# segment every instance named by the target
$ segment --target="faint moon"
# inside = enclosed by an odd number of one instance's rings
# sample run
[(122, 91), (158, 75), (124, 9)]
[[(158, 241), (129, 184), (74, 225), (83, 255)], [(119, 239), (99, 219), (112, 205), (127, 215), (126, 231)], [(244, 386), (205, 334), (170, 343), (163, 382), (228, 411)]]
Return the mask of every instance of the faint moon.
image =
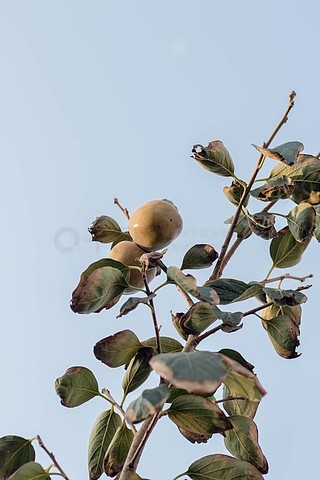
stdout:
[(186, 51), (186, 46), (184, 42), (179, 40), (178, 40), (174, 42), (173, 43), (171, 47), (172, 51), (175, 55), (183, 55)]

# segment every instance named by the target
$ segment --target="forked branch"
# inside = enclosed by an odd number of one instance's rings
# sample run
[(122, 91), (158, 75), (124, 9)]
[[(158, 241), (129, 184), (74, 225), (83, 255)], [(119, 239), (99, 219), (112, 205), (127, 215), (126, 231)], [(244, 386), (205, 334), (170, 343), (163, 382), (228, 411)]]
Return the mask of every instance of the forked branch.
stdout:
[[(255, 180), (259, 172), (263, 165), (264, 155), (260, 153), (256, 166), (252, 175), (245, 189), (236, 211), (222, 247), (219, 257), (213, 272), (209, 280), (215, 280), (221, 277), (223, 272), (223, 268), (227, 251), (237, 224), (244, 204), (249, 194)], [(289, 113), (294, 105), (294, 99), (296, 94), (293, 90), (289, 97), (289, 102), (285, 112), (283, 116), (275, 129), (267, 141), (263, 143), (263, 147), (267, 149), (283, 125), (287, 122)]]

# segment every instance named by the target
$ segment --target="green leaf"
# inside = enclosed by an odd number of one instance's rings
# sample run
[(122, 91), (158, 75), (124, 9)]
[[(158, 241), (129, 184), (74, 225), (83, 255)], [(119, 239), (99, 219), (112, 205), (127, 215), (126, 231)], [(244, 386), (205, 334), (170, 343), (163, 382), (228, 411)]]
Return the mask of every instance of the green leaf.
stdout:
[(117, 222), (112, 217), (103, 215), (96, 218), (91, 225), (88, 230), (92, 237), (92, 241), (97, 241), (103, 243), (111, 243), (118, 240), (122, 233), (121, 229)]
[(153, 348), (149, 347), (145, 347), (138, 350), (138, 351), (134, 358), (132, 358), (127, 368), (126, 372), (122, 381), (122, 387), (124, 391), (124, 395), (125, 397), (131, 392), (135, 390), (143, 384), (149, 376), (152, 370), (149, 364), (149, 362), (152, 357), (154, 353)]
[(168, 280), (180, 286), (185, 291), (199, 300), (204, 301), (210, 303), (214, 305), (218, 304), (220, 300), (215, 291), (207, 286), (203, 287), (198, 287), (196, 284), (196, 280), (191, 274), (185, 275), (178, 267), (170, 266), (167, 271)]
[[(259, 405), (259, 401), (252, 401), (248, 399), (243, 397), (243, 399), (229, 400), (223, 402), (223, 406), (226, 411), (229, 415), (238, 415), (245, 416), (252, 419), (254, 418), (257, 411)], [(238, 396), (237, 392), (231, 392), (225, 384), (223, 387), (223, 398), (236, 397)]]
[(255, 296), (262, 290), (262, 286), (257, 283), (246, 283), (242, 281), (234, 279), (228, 278), (223, 278), (213, 281), (209, 280), (204, 284), (208, 287), (214, 289), (220, 300), (220, 304), (224, 305), (237, 302), (242, 301)]
[(265, 156), (282, 162), (288, 165), (292, 165), (296, 163), (300, 152), (304, 149), (304, 145), (300, 142), (294, 141), (290, 141), (292, 142), (287, 142), (276, 147), (272, 148), (266, 148), (253, 145), (261, 154)]
[(180, 427), (178, 427), (178, 429), (182, 436), (183, 436), (190, 442), (194, 444), (195, 443), (199, 443), (197, 444), (203, 443), (207, 443), (207, 441), (214, 435), (212, 434), (202, 434), (190, 432)]
[(100, 478), (104, 471), (103, 466), (105, 454), (117, 430), (121, 424), (121, 417), (111, 409), (110, 410), (102, 412), (98, 417), (92, 429), (89, 440), (88, 453), (88, 467), (90, 480), (96, 480)]
[(222, 381), (227, 386), (231, 393), (231, 395), (245, 397), (252, 401), (256, 401), (259, 402), (266, 392), (260, 383), (257, 377), (253, 372), (236, 361), (227, 356), (220, 354), (223, 359), (224, 364), (228, 367), (228, 373), (227, 378)]
[(90, 265), (82, 274), (78, 285), (72, 294), (71, 309), (76, 313), (89, 313), (98, 312), (105, 308), (111, 308), (120, 298), (123, 292), (128, 286), (129, 271), (128, 267), (112, 259), (104, 259)]
[[(222, 320), (225, 326), (228, 326), (235, 327), (240, 324), (241, 320), (243, 317), (243, 313), (241, 312), (224, 312), (219, 309), (216, 307), (214, 307), (214, 311), (217, 317), (218, 318)], [(223, 331), (229, 332), (238, 330), (238, 328), (234, 330), (230, 330), (226, 329), (225, 330), (222, 328)]]
[(4, 480), (6, 479), (20, 467), (24, 464), (31, 461), (35, 460), (35, 451), (31, 443), (31, 440), (22, 437), (11, 435), (0, 438), (0, 478)]
[(277, 236), (277, 232), (274, 227), (275, 221), (275, 215), (263, 211), (252, 215), (247, 211), (247, 216), (249, 223), (249, 225), (253, 233), (254, 233), (261, 238), (268, 240)]
[(104, 459), (104, 471), (106, 475), (112, 477), (116, 475), (121, 471), (124, 464), (127, 456), (134, 436), (132, 430), (127, 427), (124, 420), (121, 425), (116, 432), (109, 446)]
[(125, 415), (126, 420), (130, 423), (137, 423), (145, 419), (159, 411), (169, 397), (170, 391), (166, 384), (162, 384), (157, 387), (152, 389), (144, 390), (140, 396), (129, 405)]
[(9, 477), (9, 480), (50, 480), (51, 477), (49, 476), (47, 471), (43, 469), (43, 467), (38, 463), (31, 461), (23, 465)]
[(208, 455), (197, 460), (190, 465), (187, 472), (184, 472), (193, 480), (263, 480), (261, 473), (252, 465), (245, 461), (240, 460), (221, 454), (214, 454), (212, 455)]
[(116, 368), (129, 362), (134, 357), (138, 350), (144, 346), (139, 340), (135, 333), (130, 330), (124, 330), (98, 341), (94, 347), (94, 356), (103, 363), (112, 368)]
[[(242, 197), (244, 193), (244, 187), (245, 183), (244, 182), (240, 183), (236, 180), (234, 180), (231, 185), (232, 186), (228, 186), (224, 187), (223, 191), (225, 195), (228, 199), (233, 205), (238, 206)], [(248, 201), (248, 197), (247, 197), (244, 203), (245, 207), (247, 205)]]
[(300, 332), (299, 328), (301, 312), (301, 307), (296, 307), (292, 308), (288, 307), (280, 307), (272, 305), (263, 310), (263, 319), (262, 324), (268, 334), (274, 348), (278, 355), (286, 359), (297, 358), (299, 355), (296, 350), (300, 343), (298, 339)]
[(315, 225), (315, 229), (313, 233), (313, 234), (319, 243), (320, 241), (320, 205), (315, 205), (314, 208), (316, 214)]
[(156, 355), (150, 361), (151, 367), (162, 377), (175, 386), (182, 388), (191, 393), (202, 394), (214, 392), (221, 384), (227, 376), (228, 371), (226, 366), (222, 360), (222, 355), (204, 351), (195, 351), (193, 352), (182, 352)]
[(300, 305), (292, 307), (286, 306), (281, 306), (273, 305), (264, 309), (262, 313), (263, 320), (267, 321), (272, 319), (278, 316), (279, 315), (285, 315), (289, 317), (290, 317), (297, 327), (299, 327), (301, 323), (301, 317), (302, 309)]
[[(252, 234), (252, 230), (250, 229), (248, 220), (247, 216), (243, 213), (241, 213), (238, 220), (234, 230), (237, 234), (237, 237), (246, 239), (247, 238)], [(233, 216), (224, 221), (225, 224), (231, 224), (233, 220)]]
[(320, 191), (320, 158), (309, 155), (304, 155), (300, 154), (297, 161), (294, 165), (290, 166), (279, 164), (271, 171), (270, 176), (271, 178), (284, 175), (290, 177), (294, 183), (295, 188), (291, 196), (291, 199), (298, 204), (303, 201), (308, 201), (311, 195)]
[(268, 202), (281, 199), (285, 199), (289, 198), (292, 194), (295, 188), (293, 181), (289, 177), (285, 176), (282, 176), (269, 179), (266, 183), (259, 187), (250, 191), (250, 195), (255, 198), (259, 200)]
[[(173, 338), (164, 336), (160, 336), (160, 339), (161, 349), (163, 353), (176, 352), (180, 352), (183, 348), (183, 347), (180, 342)], [(142, 342), (143, 346), (149, 347), (153, 348), (156, 353), (156, 339), (157, 338), (153, 337)]]
[(56, 380), (55, 385), (56, 392), (60, 398), (63, 406), (71, 408), (78, 406), (90, 400), (99, 394), (99, 389), (97, 381), (93, 373), (85, 367), (79, 366), (74, 366), (66, 370), (65, 374)]
[(219, 353), (220, 353), (234, 360), (239, 363), (248, 370), (253, 371), (254, 367), (251, 363), (246, 360), (240, 353), (232, 349), (226, 348), (219, 350), (218, 354)]
[(316, 221), (316, 213), (314, 208), (310, 204), (306, 203), (301, 203), (294, 208), (294, 209), (290, 211), (287, 217), (288, 225), (291, 233), (297, 242), (303, 242), (309, 238), (312, 234), (314, 230)]
[(268, 463), (264, 455), (258, 442), (258, 430), (256, 425), (251, 419), (244, 416), (232, 416), (228, 418), (233, 427), (231, 430), (226, 431), (225, 441), (225, 445), (229, 452), (239, 459), (247, 461), (253, 465), (263, 474), (268, 473)]
[(199, 434), (206, 434), (221, 433), (233, 427), (232, 426), (225, 415), (220, 408), (211, 401), (202, 397), (188, 394), (178, 396), (174, 399), (170, 407), (167, 411), (169, 418), (179, 427), (189, 432)]
[(295, 290), (286, 290), (274, 288), (264, 287), (264, 291), (269, 298), (275, 305), (282, 306), (286, 306), (293, 307), (305, 303), (307, 300), (307, 296), (300, 292)]
[(234, 165), (231, 157), (223, 142), (217, 140), (209, 143), (207, 147), (203, 147), (202, 145), (194, 145), (192, 151), (194, 154), (193, 158), (204, 168), (212, 173), (222, 176), (227, 177), (234, 177)]
[(273, 268), (286, 268), (291, 267), (297, 264), (301, 261), (302, 256), (308, 245), (310, 241), (311, 237), (304, 242), (297, 242), (287, 226), (278, 232), (278, 236), (271, 241), (270, 248), (270, 255), (273, 261)]
[(188, 250), (184, 256), (181, 268), (181, 270), (188, 269), (200, 269), (210, 267), (213, 263), (218, 257), (218, 254), (215, 249), (211, 246), (207, 244), (196, 244)]
[(183, 339), (185, 338), (190, 334), (198, 334), (202, 332), (212, 324), (216, 321), (217, 317), (214, 312), (215, 307), (205, 302), (197, 302), (184, 314), (180, 314), (172, 315), (173, 324), (177, 328), (178, 332), (182, 332)]
[(126, 315), (136, 308), (139, 304), (148, 304), (148, 302), (156, 296), (153, 292), (151, 295), (143, 297), (131, 297), (121, 306), (119, 315), (115, 318), (119, 318), (125, 315)]

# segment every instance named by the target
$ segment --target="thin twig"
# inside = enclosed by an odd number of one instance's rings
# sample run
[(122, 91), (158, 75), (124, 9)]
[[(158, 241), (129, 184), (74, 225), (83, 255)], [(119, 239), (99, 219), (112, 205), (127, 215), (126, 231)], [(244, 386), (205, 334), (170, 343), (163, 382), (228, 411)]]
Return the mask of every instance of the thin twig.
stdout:
[[(157, 319), (153, 298), (151, 297), (148, 303), (150, 307), (151, 311), (154, 329), (155, 333), (156, 341), (156, 347), (158, 354), (160, 354), (162, 350), (161, 348), (160, 331)], [(147, 277), (145, 272), (142, 272), (142, 275), (145, 287), (146, 292), (149, 297), (152, 293), (149, 287)]]
[[(220, 274), (221, 276), (223, 272), (230, 260), (233, 256), (238, 248), (239, 248), (243, 241), (250, 237), (252, 232), (251, 231), (247, 234), (242, 236), (239, 235), (235, 241), (227, 251), (224, 259), (220, 267)], [(271, 202), (263, 208), (262, 212), (266, 212), (276, 204), (278, 200), (275, 200)]]
[(222, 276), (223, 271), (236, 251), (240, 246), (241, 244), (247, 237), (243, 236), (238, 236), (237, 238), (231, 246), (229, 250), (227, 251), (223, 261), (221, 263), (220, 270)]
[[(233, 235), (236, 226), (243, 206), (248, 196), (252, 186), (263, 164), (264, 156), (263, 154), (260, 154), (256, 166), (252, 175), (245, 189), (236, 211), (222, 247), (218, 260), (211, 276), (209, 280), (215, 280), (221, 277), (221, 267), (224, 261), (226, 253)], [(263, 147), (268, 148), (272, 141), (281, 128), (287, 121), (289, 112), (290, 112), (294, 105), (295, 92), (292, 91), (289, 98), (289, 102), (286, 110), (283, 116), (275, 129), (271, 135), (267, 142), (264, 142)]]
[(285, 279), (289, 279), (296, 280), (302, 282), (306, 281), (306, 279), (314, 277), (313, 276), (313, 274), (310, 274), (303, 277), (300, 277), (294, 276), (288, 273), (287, 273), (284, 275), (268, 279), (261, 282), (259, 282), (263, 285), (267, 285), (265, 284), (274, 282), (278, 281), (282, 281), (281, 282)]
[(201, 335), (199, 335), (194, 338), (194, 342), (195, 346), (205, 339), (218, 331), (222, 328), (223, 324), (224, 323), (222, 323), (217, 326), (209, 330)]
[(45, 451), (52, 461), (54, 465), (61, 474), (65, 479), (65, 480), (69, 480), (69, 478), (63, 470), (57, 461), (53, 453), (49, 451), (45, 445), (44, 444), (40, 436), (38, 434), (37, 436), (37, 440), (40, 447)]
[(259, 311), (264, 309), (270, 306), (274, 305), (274, 303), (270, 301), (271, 302), (268, 302), (252, 309), (247, 311), (243, 314), (243, 318), (244, 317), (254, 314)]
[(119, 202), (118, 198), (114, 198), (113, 201), (115, 205), (117, 205), (122, 212), (126, 217), (129, 221), (130, 217), (130, 216), (127, 208), (122, 207), (122, 206)]

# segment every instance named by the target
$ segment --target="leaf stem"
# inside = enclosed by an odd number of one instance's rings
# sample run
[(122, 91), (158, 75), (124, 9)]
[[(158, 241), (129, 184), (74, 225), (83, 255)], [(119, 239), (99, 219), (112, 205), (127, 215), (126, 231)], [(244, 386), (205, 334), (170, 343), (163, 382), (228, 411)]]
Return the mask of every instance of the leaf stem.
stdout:
[(276, 212), (270, 212), (270, 214), (281, 217), (287, 219), (288, 219), (288, 215), (286, 215)]
[(57, 461), (53, 453), (49, 451), (43, 442), (40, 436), (38, 434), (37, 436), (37, 440), (40, 447), (45, 451), (52, 461), (54, 465), (63, 477), (65, 480), (69, 480), (69, 478), (63, 470), (60, 465)]
[(130, 217), (130, 216), (127, 208), (122, 207), (122, 206), (119, 201), (118, 198), (114, 198), (113, 201), (113, 203), (119, 207), (119, 208), (129, 221)]
[(188, 474), (188, 472), (184, 472), (182, 473), (177, 476), (173, 478), (173, 480), (177, 480), (183, 476)]
[[(117, 403), (111, 394), (111, 393), (108, 389), (104, 388), (102, 390), (103, 397), (110, 402), (113, 406), (119, 410), (123, 417), (125, 417), (125, 412), (121, 405)], [(130, 425), (133, 432), (134, 434), (137, 431), (134, 425)]]
[(267, 282), (269, 277), (274, 269), (275, 267), (275, 266), (273, 263), (267, 274), (263, 282)]
[(156, 287), (153, 291), (153, 293), (155, 293), (159, 290), (167, 285), (171, 284), (169, 283), (171, 282), (166, 281)]
[[(222, 273), (222, 268), (224, 260), (236, 226), (243, 206), (246, 200), (258, 174), (263, 164), (265, 158), (263, 154), (260, 154), (256, 166), (252, 175), (245, 189), (234, 216), (221, 249), (220, 255), (213, 271), (212, 275), (210, 276), (210, 280), (215, 280), (221, 277)], [(263, 147), (267, 149), (283, 125), (287, 122), (289, 113), (294, 105), (294, 99), (296, 95), (294, 91), (292, 91), (289, 97), (289, 102), (285, 112), (283, 116), (275, 129), (267, 141), (263, 143)]]
[(243, 400), (247, 400), (247, 398), (243, 396), (230, 396), (223, 399), (217, 400), (215, 402), (216, 404), (221, 403), (228, 402), (226, 401)]

